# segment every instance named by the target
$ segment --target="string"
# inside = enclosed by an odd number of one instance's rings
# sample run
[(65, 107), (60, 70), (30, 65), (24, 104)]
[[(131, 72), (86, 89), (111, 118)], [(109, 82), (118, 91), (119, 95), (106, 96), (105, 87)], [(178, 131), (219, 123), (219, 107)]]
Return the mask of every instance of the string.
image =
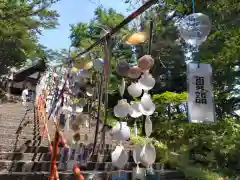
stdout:
[(102, 91), (103, 77), (103, 73), (99, 76), (101, 77), (100, 82), (98, 88), (98, 95), (99, 93), (98, 104), (97, 118), (97, 122), (95, 132), (94, 140), (93, 149), (91, 154), (94, 155), (96, 147), (97, 140), (99, 127), (100, 121), (101, 106), (102, 96)]
[(192, 0), (192, 12), (195, 13), (195, 0)]
[[(153, 29), (154, 23), (153, 25), (153, 20), (150, 20), (149, 27), (149, 35), (148, 50), (148, 55), (151, 55), (152, 49), (152, 45), (153, 41), (152, 43), (153, 39)], [(147, 134), (145, 132), (145, 123), (146, 119), (145, 121), (145, 116), (143, 116), (142, 123), (142, 135), (143, 135)]]
[(101, 149), (102, 151), (105, 147), (105, 138), (106, 132), (105, 134), (106, 129), (105, 127), (107, 123), (108, 113), (108, 91), (109, 87), (108, 85), (110, 77), (111, 63), (111, 53), (110, 51), (111, 41), (110, 37), (106, 37), (104, 47), (105, 59), (104, 61), (106, 62), (105, 77), (105, 96), (104, 103), (105, 107), (104, 112), (104, 121), (102, 135), (102, 145)]
[[(194, 49), (195, 53), (195, 55), (197, 66), (199, 69), (200, 67), (200, 61), (198, 49), (199, 48), (197, 44), (195, 47), (195, 51)], [(192, 0), (192, 12), (195, 13), (195, 0)], [(195, 24), (196, 26), (196, 23)]]

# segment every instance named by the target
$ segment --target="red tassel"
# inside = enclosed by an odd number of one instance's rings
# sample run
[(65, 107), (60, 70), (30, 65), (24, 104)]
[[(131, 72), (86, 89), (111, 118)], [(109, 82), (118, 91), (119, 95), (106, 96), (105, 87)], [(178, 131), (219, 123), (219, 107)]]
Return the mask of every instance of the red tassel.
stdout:
[(50, 145), (49, 148), (49, 152), (52, 153), (53, 149), (52, 145)]
[(83, 174), (82, 176), (81, 173), (80, 168), (79, 168), (77, 163), (75, 163), (73, 167), (73, 171), (76, 176), (77, 180), (84, 180)]

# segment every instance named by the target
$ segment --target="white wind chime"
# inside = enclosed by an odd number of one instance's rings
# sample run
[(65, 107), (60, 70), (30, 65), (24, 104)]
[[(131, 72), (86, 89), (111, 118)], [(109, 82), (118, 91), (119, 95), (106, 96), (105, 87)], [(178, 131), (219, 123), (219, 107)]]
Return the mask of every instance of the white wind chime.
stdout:
[[(122, 142), (128, 140), (130, 137), (130, 129), (127, 125), (126, 119), (128, 115), (129, 116), (136, 119), (142, 116), (146, 116), (145, 127), (145, 132), (147, 137), (151, 136), (152, 130), (152, 123), (150, 117), (155, 111), (155, 105), (152, 100), (151, 96), (148, 92), (153, 88), (155, 84), (155, 80), (149, 72), (149, 70), (154, 66), (154, 61), (150, 55), (146, 55), (138, 60), (138, 66), (131, 67), (128, 63), (124, 61), (120, 61), (117, 66), (117, 71), (119, 75), (130, 78), (132, 81), (127, 90), (130, 95), (135, 98), (141, 97), (140, 101), (135, 101), (128, 103), (126, 99), (123, 99), (123, 95), (125, 91), (126, 82), (124, 78), (122, 79), (122, 83), (119, 89), (121, 94), (122, 98), (114, 108), (114, 115), (124, 121), (118, 121), (116, 125), (112, 128), (113, 139), (121, 142), (117, 145), (111, 156), (113, 165), (119, 169), (122, 169), (128, 160), (128, 153), (124, 149)], [(142, 146), (138, 145), (134, 146), (133, 152), (134, 160), (137, 165), (137, 170), (136, 174), (138, 174), (139, 168), (140, 163), (150, 169), (156, 158), (156, 151), (154, 145), (150, 142), (149, 142)], [(136, 122), (135, 120), (134, 126), (135, 136), (138, 136)]]

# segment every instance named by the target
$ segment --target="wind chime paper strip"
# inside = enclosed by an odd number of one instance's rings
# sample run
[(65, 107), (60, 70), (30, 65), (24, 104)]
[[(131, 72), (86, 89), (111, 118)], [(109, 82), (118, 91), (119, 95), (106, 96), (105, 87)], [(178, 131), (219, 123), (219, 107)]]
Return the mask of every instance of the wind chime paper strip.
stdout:
[(215, 109), (213, 103), (213, 99), (212, 78), (212, 68), (210, 64), (200, 64), (198, 68), (198, 64), (193, 63), (189, 63), (187, 67), (188, 73), (188, 88), (189, 93), (188, 102), (188, 112), (189, 120), (190, 122), (199, 123), (210, 123), (215, 121)]

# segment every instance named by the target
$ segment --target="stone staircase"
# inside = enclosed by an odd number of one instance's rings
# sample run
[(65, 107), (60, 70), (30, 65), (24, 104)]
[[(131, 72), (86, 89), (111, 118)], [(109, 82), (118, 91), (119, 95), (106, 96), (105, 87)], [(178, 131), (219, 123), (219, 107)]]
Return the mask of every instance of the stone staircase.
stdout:
[[(47, 139), (41, 137), (41, 134), (43, 123), (38, 121), (38, 119), (34, 117), (34, 112), (30, 111), (25, 114), (25, 111), (21, 103), (5, 103), (0, 106), (0, 180), (47, 180), (49, 176), (51, 153), (49, 153)], [(93, 175), (94, 171), (97, 175), (95, 179), (104, 180), (111, 179), (111, 175), (110, 172), (118, 170), (111, 166), (111, 152), (114, 148), (117, 142), (112, 141), (111, 137), (107, 132), (106, 139), (106, 146), (102, 153), (98, 151), (93, 155), (91, 159), (87, 158), (93, 146), (93, 142), (95, 129), (95, 122), (92, 122), (92, 128), (82, 128), (80, 132), (82, 133), (80, 137), (80, 146), (84, 153), (78, 156), (77, 160), (81, 170), (86, 178)], [(58, 152), (57, 161), (60, 179), (63, 180), (67, 179), (72, 180), (76, 180), (76, 178), (73, 174), (71, 165), (69, 165), (75, 154), (73, 149), (69, 162), (64, 164), (66, 166), (60, 166), (61, 156)], [(181, 173), (174, 171), (168, 171), (164, 170), (164, 172), (159, 172), (158, 174), (160, 179), (167, 180), (180, 180), (185, 179)], [(129, 161), (124, 168), (125, 172), (128, 173), (129, 179), (130, 180), (134, 179), (131, 176), (132, 172), (132, 168), (136, 166), (132, 157), (131, 146), (130, 142), (125, 142), (124, 146), (125, 146), (129, 153)], [(49, 131), (53, 140), (53, 137), (55, 130), (51, 122), (48, 122)], [(161, 164), (154, 164), (153, 169), (160, 169)], [(60, 146), (59, 151), (63, 150)], [(98, 143), (99, 145), (100, 138), (99, 137)], [(84, 161), (88, 159), (88, 163)], [(88, 138), (85, 137), (87, 133)]]

